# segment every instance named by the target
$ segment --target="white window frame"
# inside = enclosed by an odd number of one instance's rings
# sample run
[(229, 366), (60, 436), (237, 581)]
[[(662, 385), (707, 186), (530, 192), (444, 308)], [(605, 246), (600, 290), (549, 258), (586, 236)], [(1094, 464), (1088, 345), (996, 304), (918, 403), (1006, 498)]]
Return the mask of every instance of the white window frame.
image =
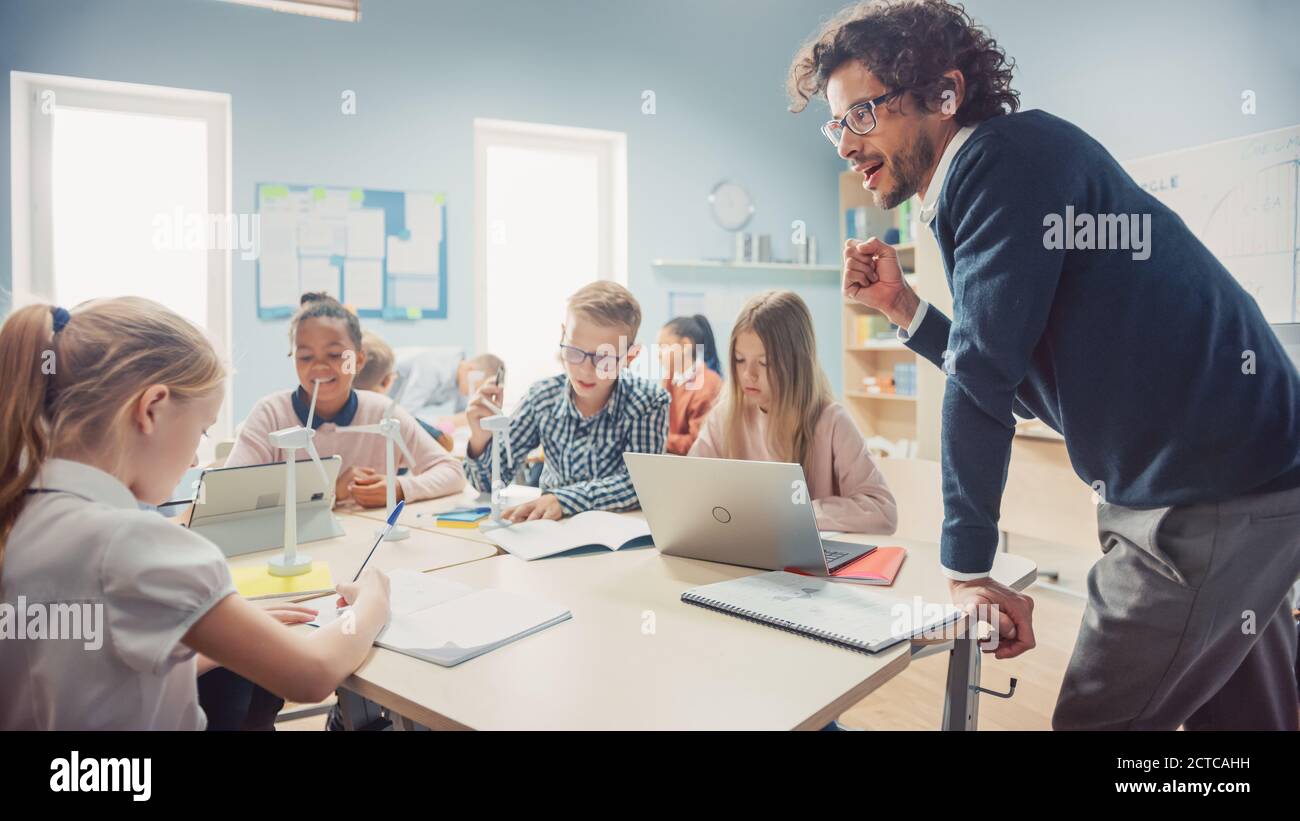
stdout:
[(486, 164), (488, 148), (495, 145), (572, 151), (575, 147), (593, 149), (598, 160), (599, 210), (600, 216), (598, 262), (599, 277), (626, 285), (628, 275), (627, 252), (627, 166), (626, 133), (620, 132), (506, 120), (474, 118), (474, 133), (475, 203), (474, 233), (475, 309), (475, 354), (487, 349), (487, 280), (486, 263), (487, 239)]
[[(14, 309), (35, 301), (47, 301), (53, 292), (52, 267), (53, 236), (52, 211), (52, 116), (46, 113), (51, 105), (198, 119), (206, 123), (208, 158), (208, 214), (231, 214), (231, 99), (230, 94), (84, 78), (13, 71), (11, 75), (11, 145), (12, 285)], [(210, 249), (207, 254), (207, 330), (219, 354), (230, 363), (232, 346), (232, 293), (230, 249)], [(225, 397), (211, 438), (229, 438), (234, 434), (231, 417), (232, 379), (227, 380)]]

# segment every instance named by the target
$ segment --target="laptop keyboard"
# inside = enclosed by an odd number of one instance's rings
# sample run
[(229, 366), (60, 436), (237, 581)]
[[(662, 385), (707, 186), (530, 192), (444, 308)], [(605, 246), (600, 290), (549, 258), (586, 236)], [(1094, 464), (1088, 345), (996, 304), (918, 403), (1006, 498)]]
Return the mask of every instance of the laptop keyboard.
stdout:
[(827, 539), (822, 539), (822, 547), (828, 571), (832, 572), (863, 555), (876, 549), (870, 545), (843, 542)]

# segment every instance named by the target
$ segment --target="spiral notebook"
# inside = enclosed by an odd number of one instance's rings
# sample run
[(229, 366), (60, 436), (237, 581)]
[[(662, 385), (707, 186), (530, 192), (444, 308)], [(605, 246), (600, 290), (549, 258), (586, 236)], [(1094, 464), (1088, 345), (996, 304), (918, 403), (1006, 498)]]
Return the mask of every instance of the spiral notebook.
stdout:
[(952, 605), (905, 600), (877, 591), (783, 571), (772, 571), (689, 589), (681, 595), (683, 601), (861, 652), (874, 653), (923, 634), (931, 634), (953, 624), (961, 618), (961, 612)]

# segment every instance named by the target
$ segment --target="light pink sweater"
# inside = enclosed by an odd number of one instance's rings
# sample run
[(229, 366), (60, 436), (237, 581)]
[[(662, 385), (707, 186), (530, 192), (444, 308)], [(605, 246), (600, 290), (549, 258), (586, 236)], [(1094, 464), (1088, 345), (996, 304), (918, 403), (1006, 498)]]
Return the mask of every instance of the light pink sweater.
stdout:
[[(819, 529), (884, 535), (893, 533), (897, 524), (896, 504), (883, 475), (870, 456), (864, 439), (846, 410), (837, 403), (831, 403), (823, 411), (816, 425), (805, 469), (805, 477)], [(773, 456), (766, 442), (766, 413), (751, 410), (739, 444), (740, 453), (725, 453), (726, 404), (724, 400), (713, 408), (688, 455), (694, 457), (730, 458), (757, 461), (780, 461)]]
[[(445, 495), (462, 490), (467, 482), (459, 463), (447, 454), (405, 409), (397, 406), (393, 415), (400, 421), (402, 438), (416, 461), (415, 467), (408, 465), (399, 448), (395, 450), (396, 467), (407, 466), (408, 474), (396, 478), (405, 500), (411, 502)], [(291, 390), (266, 396), (258, 402), (242, 425), (236, 442), (225, 463), (226, 467), (266, 463), (285, 459), (284, 451), (271, 446), (267, 438), (268, 433), (302, 424), (293, 410)], [(342, 459), (341, 471), (353, 467), (365, 467), (373, 469), (382, 475), (386, 469), (386, 439), (377, 433), (342, 433), (336, 424), (326, 422), (318, 427), (313, 441), (321, 458), (337, 455)], [(358, 389), (358, 407), (351, 426), (379, 423), (391, 399), (381, 394)], [(297, 458), (305, 458), (305, 453), (299, 452)]]

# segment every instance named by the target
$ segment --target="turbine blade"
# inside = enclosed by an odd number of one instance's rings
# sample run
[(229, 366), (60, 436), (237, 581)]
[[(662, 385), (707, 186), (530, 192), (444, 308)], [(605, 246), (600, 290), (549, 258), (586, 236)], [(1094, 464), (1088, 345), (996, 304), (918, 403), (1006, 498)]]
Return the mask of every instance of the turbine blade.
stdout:
[(328, 496), (332, 497), (335, 489), (331, 487), (327, 473), (319, 456), (312, 440), (308, 438), (305, 448), (319, 472), (321, 478), (324, 491)]
[(413, 473), (416, 468), (416, 461), (403, 440), (395, 434), (391, 439), (397, 446), (407, 461), (409, 470)]
[(378, 424), (370, 424), (372, 425), (346, 426), (337, 428), (337, 432), (344, 433), (383, 433), (383, 429)]
[(307, 422), (306, 426), (308, 430), (312, 430), (312, 422), (314, 418), (314, 414), (319, 386), (321, 380), (314, 380), (314, 383)]

